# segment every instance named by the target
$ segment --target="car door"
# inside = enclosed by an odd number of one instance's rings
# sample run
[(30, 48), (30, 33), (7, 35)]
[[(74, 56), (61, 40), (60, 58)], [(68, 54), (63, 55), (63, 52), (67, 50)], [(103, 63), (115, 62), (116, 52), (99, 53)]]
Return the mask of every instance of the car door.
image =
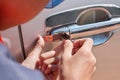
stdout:
[[(102, 8), (106, 6), (108, 7), (112, 5), (112, 6), (117, 7), (119, 8), (120, 4), (120, 1), (118, 0), (65, 0), (60, 2), (63, 2), (61, 3), (57, 6), (58, 5), (54, 5), (57, 7), (48, 7), (44, 9), (43, 10), (41, 13), (32, 20), (25, 24), (19, 25), (19, 29), (17, 26), (13, 28), (6, 30), (8, 31), (3, 31), (2, 34), (3, 38), (7, 39), (6, 44), (10, 45), (10, 49), (13, 54), (20, 62), (23, 61), (28, 54), (31, 50), (34, 44), (36, 37), (37, 34), (46, 35), (46, 34), (49, 35), (46, 31), (50, 27), (47, 27), (51, 25), (53, 26), (52, 29), (55, 26), (62, 26), (67, 25), (70, 29), (72, 23), (73, 25), (76, 21), (77, 20), (79, 21), (79, 16), (77, 16), (78, 18), (77, 18), (70, 16), (69, 15), (70, 21), (64, 22), (64, 21), (60, 23), (58, 20), (62, 17), (60, 17), (54, 18), (57, 20), (55, 21), (53, 17), (54, 16), (67, 12), (77, 10), (78, 8), (80, 12), (82, 9), (86, 9), (85, 10), (89, 8), (89, 9), (98, 7), (102, 6)], [(120, 31), (118, 25), (117, 28), (113, 27), (113, 28), (109, 30), (105, 29), (99, 33), (94, 34), (94, 32), (90, 32), (89, 35), (83, 33), (87, 31), (85, 30), (80, 31), (84, 34), (79, 33), (80, 37), (74, 38), (75, 39), (83, 37), (90, 37), (94, 39), (94, 43), (93, 52), (97, 60), (97, 65), (96, 63), (97, 69), (94, 76), (94, 80), (120, 80), (120, 72), (119, 67), (120, 69), (120, 62), (119, 64), (120, 58)], [(56, 46), (60, 43), (60, 41), (57, 41), (53, 42), (47, 42), (46, 46), (45, 51), (49, 50)], [(104, 19), (100, 21), (94, 22), (96, 21), (92, 21), (92, 23), (91, 22), (91, 20), (90, 16), (89, 16), (90, 20), (90, 21), (87, 21), (88, 20), (88, 16), (82, 25), (88, 24), (88, 26), (89, 28), (90, 24), (89, 26), (90, 23), (93, 24), (95, 24), (103, 21), (104, 22), (106, 21), (106, 19), (104, 21)], [(119, 12), (120, 9), (118, 9), (118, 11), (114, 11), (116, 10), (112, 8), (114, 14), (118, 14), (118, 16), (115, 16), (115, 18), (119, 18)], [(103, 13), (102, 13), (95, 18), (100, 18), (105, 14)], [(53, 20), (53, 24), (51, 23), (49, 18), (51, 18)], [(87, 29), (88, 33), (91, 29), (92, 30), (96, 28), (94, 28)], [(92, 13), (88, 14), (89, 15), (93, 14), (95, 12), (93, 11)], [(113, 23), (115, 24), (119, 24), (119, 19), (118, 21), (117, 19), (118, 23)], [(86, 15), (82, 15), (87, 17), (87, 13), (89, 12), (85, 11), (87, 12)], [(74, 13), (69, 13), (72, 15), (76, 14), (73, 12)], [(108, 22), (104, 24), (112, 23), (112, 22)], [(112, 26), (113, 24), (106, 26)], [(100, 28), (97, 28), (98, 32)], [(47, 23), (48, 20), (50, 24)], [(108, 18), (107, 17), (107, 22), (108, 20), (109, 21)], [(68, 15), (68, 13), (65, 14)], [(64, 20), (63, 17), (62, 20)], [(75, 27), (73, 26), (72, 26), (73, 28)], [(85, 27), (84, 27), (85, 29), (87, 28)], [(107, 16), (109, 15), (104, 15)], [(13, 35), (8, 35), (11, 34)], [(78, 13), (80, 13), (79, 11)], [(88, 23), (86, 22), (90, 22)], [(70, 25), (68, 25), (69, 23)], [(98, 27), (100, 27), (99, 25)], [(103, 27), (104, 29), (104, 26)], [(60, 28), (61, 30), (61, 27)]]

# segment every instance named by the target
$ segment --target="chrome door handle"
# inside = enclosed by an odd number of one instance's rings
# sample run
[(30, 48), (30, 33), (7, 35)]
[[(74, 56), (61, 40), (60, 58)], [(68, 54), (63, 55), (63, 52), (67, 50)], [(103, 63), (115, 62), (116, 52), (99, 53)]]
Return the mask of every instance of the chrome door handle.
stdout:
[[(119, 7), (114, 5), (115, 6), (108, 6), (104, 5), (100, 6), (96, 6), (92, 5), (94, 6), (87, 7), (83, 9), (78, 9), (81, 11), (79, 11), (80, 13), (79, 14), (73, 22), (71, 22), (71, 18), (69, 23), (69, 19), (67, 23), (62, 23), (61, 25), (61, 22), (57, 24), (54, 24), (54, 26), (49, 25), (48, 27), (47, 25), (47, 35), (54, 35), (55, 37), (54, 41), (55, 40), (57, 40), (70, 39), (72, 40), (77, 39), (83, 37), (90, 36), (88, 37), (94, 36), (94, 39), (99, 37), (105, 35), (106, 40), (104, 41), (106, 41), (110, 38), (113, 33), (113, 30), (115, 30), (119, 28), (120, 28), (120, 9)], [(104, 42), (99, 43), (101, 42), (98, 43), (98, 39), (95, 45), (97, 45), (102, 43)], [(69, 10), (68, 12), (64, 12), (63, 13), (64, 14), (65, 13), (65, 15), (70, 12)], [(108, 34), (107, 38), (106, 39), (106, 34)], [(72, 14), (73, 12), (75, 13), (74, 11), (77, 11), (75, 10), (73, 10)], [(61, 15), (62, 13), (59, 13), (58, 15)], [(53, 16), (54, 17), (56, 16), (57, 18), (57, 15), (54, 15)], [(45, 21), (47, 21), (51, 18), (49, 18)], [(53, 18), (54, 21), (55, 18), (54, 18)], [(52, 16), (50, 17), (52, 18)], [(78, 14), (78, 11), (77, 12)], [(115, 11), (117, 12), (114, 12)]]
[(70, 35), (71, 36), (70, 39), (72, 39), (85, 36), (93, 35), (101, 33), (107, 32), (118, 29), (119, 27), (120, 29), (120, 16), (119, 18), (115, 18), (108, 21), (99, 22), (90, 24), (82, 25), (78, 26), (80, 25), (75, 24), (69, 25), (61, 26), (57, 28), (54, 28), (54, 29), (50, 31), (50, 35), (52, 35), (60, 33), (65, 33)]

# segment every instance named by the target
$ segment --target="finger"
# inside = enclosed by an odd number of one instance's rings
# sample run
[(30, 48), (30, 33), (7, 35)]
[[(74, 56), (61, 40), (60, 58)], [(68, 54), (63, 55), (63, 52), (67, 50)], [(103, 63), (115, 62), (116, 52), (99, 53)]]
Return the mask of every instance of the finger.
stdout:
[(64, 45), (63, 56), (62, 54), (63, 58), (67, 58), (66, 59), (71, 57), (72, 55), (73, 44), (72, 43), (70, 40), (66, 40), (64, 43)]
[(63, 44), (65, 43), (62, 42), (59, 46), (53, 49), (54, 51), (55, 49), (56, 54), (55, 52), (55, 56), (58, 56), (63, 50), (63, 46), (64, 48)]
[(93, 40), (90, 38), (85, 38), (82, 42), (83, 44), (81, 48), (83, 48), (86, 49), (84, 48), (91, 50), (93, 46)]
[(46, 69), (48, 65), (54, 64), (54, 65), (59, 63), (59, 58), (57, 57), (53, 57), (55, 58), (46, 59), (48, 60), (43, 61), (42, 69), (40, 69), (44, 72)]
[(79, 42), (82, 44), (81, 48), (78, 48), (80, 49), (76, 52), (79, 53), (75, 55), (86, 54), (91, 53), (91, 52), (93, 45), (93, 40), (89, 38), (85, 38), (83, 40), (82, 38)]
[(45, 74), (49, 74), (51, 72), (58, 72), (58, 65), (50, 65), (52, 64), (48, 65), (47, 69), (45, 70)]
[(52, 58), (55, 54), (55, 51), (51, 51), (44, 53), (40, 55), (40, 63), (38, 63), (42, 66), (43, 65), (43, 61), (46, 59)]
[(48, 51), (48, 52), (41, 54), (40, 59), (45, 59), (43, 60), (48, 59), (54, 57), (55, 53), (55, 51)]
[(55, 57), (48, 59), (43, 62), (48, 65), (51, 64), (58, 64), (59, 62), (59, 57)]

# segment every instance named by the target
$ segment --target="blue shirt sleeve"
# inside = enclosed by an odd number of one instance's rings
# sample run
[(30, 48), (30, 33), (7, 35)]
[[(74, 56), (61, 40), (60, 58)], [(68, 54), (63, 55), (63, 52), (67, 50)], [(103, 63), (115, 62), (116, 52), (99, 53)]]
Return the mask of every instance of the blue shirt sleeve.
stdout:
[(10, 55), (10, 53), (6, 47), (4, 47), (1, 43), (0, 46), (0, 80), (45, 80), (44, 75), (39, 71), (35, 70), (31, 70), (26, 68), (22, 66), (18, 63), (16, 62), (14, 58)]

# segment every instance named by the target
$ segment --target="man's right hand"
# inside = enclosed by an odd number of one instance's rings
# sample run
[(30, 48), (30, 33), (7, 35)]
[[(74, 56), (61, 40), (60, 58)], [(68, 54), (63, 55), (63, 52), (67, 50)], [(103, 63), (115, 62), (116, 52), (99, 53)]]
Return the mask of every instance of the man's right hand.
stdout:
[(91, 80), (96, 68), (95, 66), (96, 60), (92, 52), (92, 49), (93, 43), (92, 39), (86, 38), (88, 39), (82, 39), (78, 40), (73, 43), (69, 40), (66, 40), (64, 44), (64, 48), (62, 57), (61, 61), (60, 74), (60, 80)]

